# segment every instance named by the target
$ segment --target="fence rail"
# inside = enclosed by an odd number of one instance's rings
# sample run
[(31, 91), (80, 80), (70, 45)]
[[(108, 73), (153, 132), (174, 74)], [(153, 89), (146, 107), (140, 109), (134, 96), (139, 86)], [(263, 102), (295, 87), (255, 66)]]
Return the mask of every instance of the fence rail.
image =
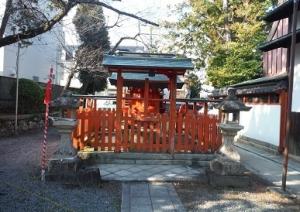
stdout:
[[(122, 115), (120, 123), (116, 123), (116, 111), (113, 109), (109, 109), (81, 108), (77, 114), (78, 124), (73, 133), (73, 144), (78, 149), (82, 149), (87, 146), (93, 147), (99, 151), (112, 151), (119, 149), (123, 152), (169, 152), (170, 148), (170, 118), (168, 113), (156, 114), (150, 114), (145, 117), (138, 117), (133, 114), (126, 113)], [(219, 120), (217, 115), (210, 115), (200, 114), (190, 111), (186, 113), (177, 112), (176, 116), (175, 137), (175, 152), (210, 153), (215, 152), (221, 144), (221, 140), (217, 126)], [(116, 125), (120, 124), (120, 142), (117, 142), (117, 136)]]

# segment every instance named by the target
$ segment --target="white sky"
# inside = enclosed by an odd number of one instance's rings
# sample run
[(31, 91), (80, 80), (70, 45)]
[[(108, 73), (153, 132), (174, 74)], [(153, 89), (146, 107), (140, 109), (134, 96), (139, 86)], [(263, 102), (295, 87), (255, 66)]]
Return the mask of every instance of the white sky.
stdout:
[[(168, 20), (168, 21), (176, 19), (176, 14), (172, 14), (169, 7), (174, 7), (175, 5), (186, 1), (187, 0), (122, 0), (121, 2), (117, 1), (107, 0), (103, 0), (104, 2), (113, 6), (121, 10), (126, 12), (135, 14), (142, 17), (157, 23), (159, 23), (162, 21)], [(139, 31), (139, 24), (137, 20), (125, 16), (121, 16), (120, 19), (121, 20), (120, 27), (115, 27), (109, 31), (110, 41), (113, 46), (121, 37), (128, 36), (132, 36), (136, 35)], [(66, 41), (68, 45), (76, 44), (76, 40), (74, 36), (74, 28), (72, 25), (72, 18), (74, 15), (76, 10), (74, 8), (64, 20), (64, 24), (67, 26), (66, 30), (68, 33)], [(110, 10), (104, 8), (104, 12), (108, 26), (114, 24), (117, 19), (118, 15)], [(150, 25), (146, 25), (141, 22), (141, 33), (150, 33)], [(142, 45), (136, 42), (127, 40), (121, 45)], [(152, 30), (154, 34), (158, 34), (162, 33), (160, 29), (156, 27), (153, 27)]]

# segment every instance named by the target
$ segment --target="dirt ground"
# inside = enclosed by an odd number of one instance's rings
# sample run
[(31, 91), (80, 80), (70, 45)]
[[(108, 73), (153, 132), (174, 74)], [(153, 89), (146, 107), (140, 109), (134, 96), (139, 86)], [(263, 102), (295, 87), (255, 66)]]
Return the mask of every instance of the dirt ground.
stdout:
[(299, 203), (294, 202), (294, 200), (286, 198), (279, 194), (274, 192), (268, 191), (267, 186), (253, 179), (252, 187), (244, 189), (222, 188), (214, 188), (208, 185), (199, 184), (195, 183), (188, 183), (184, 182), (178, 183), (174, 183), (177, 192), (184, 206), (186, 207), (187, 211), (256, 211), (300, 211), (300, 207)]
[[(42, 183), (40, 180), (40, 153), (43, 136), (42, 130), (40, 130), (13, 137), (0, 139), (0, 211), (90, 211), (120, 211), (121, 197), (121, 184), (117, 183), (103, 183), (97, 186), (83, 186), (79, 184), (66, 184), (50, 182)], [(47, 158), (57, 149), (59, 137), (55, 129), (50, 129), (48, 139), (47, 151), (48, 155)]]
[[(121, 184), (109, 182), (101, 184), (97, 186), (87, 186), (49, 182), (45, 184), (40, 181), (40, 153), (43, 136), (42, 130), (13, 137), (0, 139), (0, 211), (87, 211), (120, 211), (121, 197)], [(266, 185), (255, 181), (251, 188), (243, 189), (219, 189), (213, 188), (207, 185), (183, 182), (173, 183), (182, 202), (188, 211), (300, 211), (300, 206), (291, 200), (273, 192), (268, 191)], [(55, 129), (50, 129), (47, 148), (48, 157), (57, 149), (59, 137)]]

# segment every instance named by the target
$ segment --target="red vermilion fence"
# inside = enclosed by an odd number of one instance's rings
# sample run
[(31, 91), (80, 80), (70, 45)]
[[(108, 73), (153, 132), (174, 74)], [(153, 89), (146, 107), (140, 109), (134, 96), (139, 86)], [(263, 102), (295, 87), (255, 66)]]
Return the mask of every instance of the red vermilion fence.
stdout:
[[(109, 109), (98, 109), (87, 108), (78, 110), (77, 118), (79, 123), (73, 133), (73, 143), (76, 148), (82, 149), (86, 146), (94, 147), (97, 151), (114, 151), (119, 144), (122, 152), (158, 152), (162, 153), (169, 152), (170, 148), (170, 142), (169, 138), (170, 128), (170, 119), (168, 113), (158, 114), (150, 114), (145, 118), (139, 118), (127, 113), (123, 114), (121, 120), (121, 136), (120, 143), (116, 143), (116, 111)], [(175, 152), (210, 153), (215, 152), (221, 144), (221, 140), (217, 126), (219, 121), (218, 116), (198, 114), (191, 111), (187, 113), (176, 113), (175, 142)]]

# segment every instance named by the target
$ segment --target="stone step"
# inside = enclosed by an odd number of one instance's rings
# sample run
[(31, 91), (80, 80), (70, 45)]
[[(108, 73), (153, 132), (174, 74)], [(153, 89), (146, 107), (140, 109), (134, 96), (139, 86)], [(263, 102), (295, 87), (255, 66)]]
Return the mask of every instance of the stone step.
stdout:
[(200, 161), (182, 160), (137, 160), (133, 159), (127, 160), (116, 159), (113, 159), (109, 160), (97, 160), (93, 161), (96, 163), (105, 164), (130, 164), (149, 165), (187, 165), (191, 166), (193, 165), (197, 166), (206, 167), (209, 165), (209, 161)]
[(167, 153), (117, 153), (109, 152), (93, 151), (89, 152), (81, 151), (77, 154), (82, 158), (88, 157), (97, 158), (103, 158), (124, 159), (133, 159), (148, 160), (153, 159), (158, 160), (169, 160), (173, 159), (184, 160), (211, 160), (215, 158), (215, 154), (206, 154), (180, 153), (176, 153), (172, 158), (172, 155)]
[(90, 164), (98, 164), (96, 163), (105, 164), (129, 164), (152, 165), (193, 165), (202, 167), (206, 167), (210, 164), (208, 163), (215, 158), (215, 154), (175, 154), (173, 158), (172, 155), (168, 154), (158, 153), (122, 153), (100, 152), (79, 152), (79, 156), (83, 159)]

